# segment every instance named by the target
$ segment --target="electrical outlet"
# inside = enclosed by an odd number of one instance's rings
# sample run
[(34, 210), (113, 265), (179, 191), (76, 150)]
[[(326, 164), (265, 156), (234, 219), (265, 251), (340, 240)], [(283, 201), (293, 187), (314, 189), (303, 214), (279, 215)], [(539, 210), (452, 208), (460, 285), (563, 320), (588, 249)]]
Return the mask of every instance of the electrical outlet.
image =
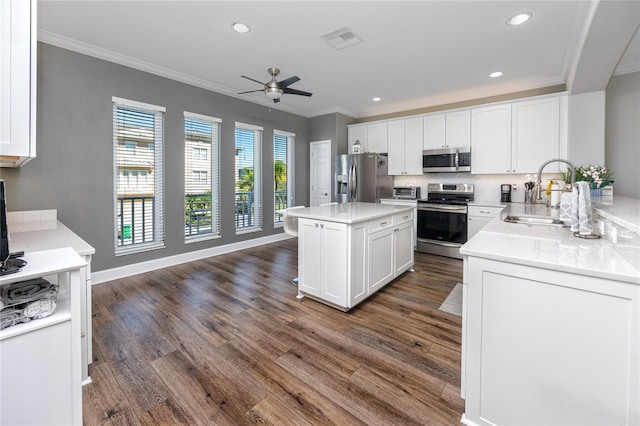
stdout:
[(517, 189), (517, 184), (512, 184), (512, 191), (516, 191)]

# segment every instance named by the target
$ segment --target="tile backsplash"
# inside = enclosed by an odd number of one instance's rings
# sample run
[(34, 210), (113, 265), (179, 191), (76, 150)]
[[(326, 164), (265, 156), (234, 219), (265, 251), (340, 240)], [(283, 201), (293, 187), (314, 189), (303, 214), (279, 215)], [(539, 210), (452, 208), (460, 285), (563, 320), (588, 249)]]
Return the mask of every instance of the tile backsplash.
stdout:
[[(476, 201), (500, 201), (500, 188), (501, 184), (507, 184), (516, 185), (516, 190), (512, 190), (512, 202), (524, 202), (524, 183), (528, 181), (534, 181), (538, 178), (536, 174), (508, 174), (486, 175), (477, 175), (469, 173), (425, 173), (424, 175), (412, 176), (394, 176), (394, 186), (420, 186), (421, 196), (427, 197), (427, 183), (467, 183), (475, 185), (475, 192), (474, 197)], [(559, 174), (549, 173), (543, 173), (542, 180), (544, 188), (550, 179), (560, 180)]]

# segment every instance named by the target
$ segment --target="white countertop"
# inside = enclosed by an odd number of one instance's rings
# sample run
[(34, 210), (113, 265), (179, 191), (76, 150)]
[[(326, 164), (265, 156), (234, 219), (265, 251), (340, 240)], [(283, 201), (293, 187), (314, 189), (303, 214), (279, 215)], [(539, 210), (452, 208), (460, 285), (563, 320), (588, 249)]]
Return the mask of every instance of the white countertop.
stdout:
[(71, 247), (77, 253), (82, 256), (91, 255), (95, 253), (95, 249), (57, 219), (57, 215), (55, 210), (43, 210), (39, 211), (8, 212), (7, 216), (8, 226), (10, 233), (10, 238), (9, 245), (12, 252), (24, 251), (25, 253), (30, 252), (54, 249), (62, 247)]
[(374, 203), (352, 202), (350, 203), (345, 203), (322, 206), (315, 206), (296, 209), (287, 209), (280, 211), (291, 216), (305, 218), (350, 224), (386, 216), (392, 214), (411, 211), (415, 208), (411, 206), (406, 206)]
[(617, 244), (607, 239), (588, 240), (574, 237), (570, 229), (550, 226), (516, 224), (504, 222), (503, 218), (509, 214), (524, 214), (546, 216), (559, 216), (558, 210), (551, 210), (543, 205), (516, 203), (509, 203), (500, 216), (490, 222), (460, 249), (460, 254), (561, 271), (640, 284), (640, 234), (631, 232), (635, 229), (640, 229), (640, 200), (614, 196), (611, 204), (594, 204), (594, 209), (603, 216), (607, 215), (618, 223), (631, 225), (627, 230), (620, 230)]

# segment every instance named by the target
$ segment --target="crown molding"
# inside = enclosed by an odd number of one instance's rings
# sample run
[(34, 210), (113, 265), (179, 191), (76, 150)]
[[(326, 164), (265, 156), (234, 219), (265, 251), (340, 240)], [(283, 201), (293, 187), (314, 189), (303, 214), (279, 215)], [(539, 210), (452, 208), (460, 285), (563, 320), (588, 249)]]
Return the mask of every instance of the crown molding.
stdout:
[(637, 63), (630, 63), (618, 66), (615, 71), (613, 75), (620, 75), (627, 74), (635, 72), (640, 72), (640, 62), (635, 62)]

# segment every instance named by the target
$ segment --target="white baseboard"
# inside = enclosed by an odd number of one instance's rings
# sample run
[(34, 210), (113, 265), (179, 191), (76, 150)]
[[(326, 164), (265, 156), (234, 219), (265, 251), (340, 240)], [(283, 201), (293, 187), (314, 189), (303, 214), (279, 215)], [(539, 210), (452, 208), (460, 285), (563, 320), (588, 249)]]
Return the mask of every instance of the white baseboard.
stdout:
[(293, 237), (284, 233), (272, 235), (205, 249), (180, 254), (124, 266), (96, 272), (92, 272), (91, 277), (92, 285), (97, 284), (163, 268), (218, 255), (223, 254), (285, 240)]

